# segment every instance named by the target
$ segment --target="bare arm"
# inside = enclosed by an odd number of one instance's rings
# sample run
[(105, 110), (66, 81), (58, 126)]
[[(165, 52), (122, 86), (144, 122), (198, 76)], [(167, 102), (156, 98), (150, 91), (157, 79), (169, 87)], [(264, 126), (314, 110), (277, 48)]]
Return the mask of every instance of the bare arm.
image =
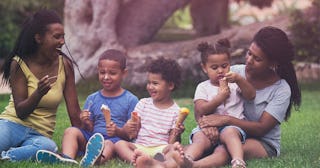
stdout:
[(64, 65), (66, 76), (66, 80), (65, 87), (63, 92), (66, 103), (67, 109), (71, 123), (72, 126), (81, 127), (80, 116), (81, 111), (78, 100), (75, 83), (75, 79), (73, 66), (71, 62), (67, 59), (63, 59), (64, 61)]
[(217, 108), (220, 105), (228, 98), (230, 94), (230, 90), (228, 86), (227, 85), (226, 81), (222, 81), (221, 79), (220, 84), (220, 86), (218, 92), (218, 93), (212, 100), (208, 101), (200, 99), (195, 101), (195, 119), (198, 121), (199, 118), (205, 115), (208, 115), (213, 113)]
[(27, 80), (21, 69), (16, 61), (12, 61), (11, 65), (10, 74), (10, 84), (14, 101), (16, 113), (19, 118), (23, 120), (24, 119), (28, 117), (36, 108), (41, 99), (51, 88), (48, 76), (46, 76), (39, 80), (38, 87), (28, 98), (28, 87)]
[(228, 72), (225, 76), (225, 77), (228, 82), (235, 83), (238, 85), (241, 90), (241, 93), (244, 98), (248, 100), (252, 100), (254, 99), (256, 95), (256, 91), (254, 87), (244, 78), (239, 75), (239, 74), (232, 72)]

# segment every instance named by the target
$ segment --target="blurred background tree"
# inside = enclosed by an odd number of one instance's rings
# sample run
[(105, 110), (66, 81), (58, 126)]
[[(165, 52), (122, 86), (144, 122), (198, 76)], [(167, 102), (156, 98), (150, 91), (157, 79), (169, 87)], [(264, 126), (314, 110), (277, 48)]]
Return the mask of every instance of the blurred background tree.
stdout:
[[(55, 9), (64, 19), (66, 43), (69, 49), (66, 53), (71, 53), (80, 67), (80, 71), (88, 78), (94, 78), (93, 82), (84, 81), (84, 85), (91, 91), (100, 86), (92, 86), (96, 81), (95, 70), (97, 57), (106, 49), (115, 48), (126, 52), (128, 56), (128, 66), (130, 70), (126, 83), (130, 86), (143, 83), (145, 78), (144, 66), (151, 60), (161, 56), (170, 57), (177, 60), (183, 67), (184, 72), (189, 80), (194, 82), (202, 80), (201, 69), (199, 65), (199, 58), (196, 49), (197, 44), (202, 41), (213, 43), (219, 38), (230, 38), (234, 50), (242, 49), (237, 55), (243, 54), (253, 35), (262, 26), (271, 25), (278, 26), (286, 31), (294, 41), (300, 60), (313, 55), (312, 61), (319, 61), (319, 20), (319, 13), (310, 11), (307, 17), (301, 17), (308, 13), (306, 9), (297, 9), (301, 2), (310, 2), (311, 0), (304, 1), (296, 0), (183, 0), (176, 1), (168, 0), (159, 1), (154, 0), (34, 0), (0, 0), (0, 25), (0, 60), (9, 53), (19, 32), (19, 28), (25, 18), (41, 8)], [(293, 10), (299, 10), (293, 15), (293, 19), (288, 22), (288, 14)], [(80, 75), (76, 74), (77, 82)], [(312, 0), (319, 3), (320, 0)], [(304, 45), (304, 49), (298, 48)], [(313, 3), (314, 8), (317, 3)]]

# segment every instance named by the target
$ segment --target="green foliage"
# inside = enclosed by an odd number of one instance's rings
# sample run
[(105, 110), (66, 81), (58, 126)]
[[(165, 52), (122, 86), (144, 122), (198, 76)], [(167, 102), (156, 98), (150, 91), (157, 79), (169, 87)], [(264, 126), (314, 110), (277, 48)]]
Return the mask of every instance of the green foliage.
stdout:
[(192, 27), (192, 19), (190, 15), (190, 9), (189, 11), (190, 6), (188, 4), (187, 6), (183, 8), (178, 10), (168, 19), (164, 25), (164, 28), (174, 28), (191, 29)]
[(36, 11), (40, 9), (54, 9), (62, 16), (64, 0), (57, 0), (53, 1), (49, 0), (29, 0), (25, 1), (17, 0), (1, 0), (0, 3), (0, 40), (0, 59), (3, 58), (9, 54), (13, 47), (16, 39), (20, 30), (20, 26), (23, 22), (25, 18), (31, 15)]
[(298, 10), (293, 12), (291, 17), (292, 23), (293, 24), (289, 27), (291, 31), (293, 40), (293, 45), (295, 46), (295, 50), (297, 58), (295, 58), (299, 61), (316, 62), (320, 62), (320, 57), (319, 53), (320, 49), (320, 16), (319, 18), (320, 12), (320, 0), (315, 0), (313, 4), (313, 8), (310, 10), (305, 14)]

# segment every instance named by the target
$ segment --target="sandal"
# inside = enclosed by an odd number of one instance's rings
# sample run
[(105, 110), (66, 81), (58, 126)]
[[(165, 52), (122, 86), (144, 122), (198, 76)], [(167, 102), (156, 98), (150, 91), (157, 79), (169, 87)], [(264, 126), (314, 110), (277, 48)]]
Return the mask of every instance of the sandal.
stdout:
[(246, 163), (241, 159), (233, 159), (231, 162), (232, 168), (246, 168)]

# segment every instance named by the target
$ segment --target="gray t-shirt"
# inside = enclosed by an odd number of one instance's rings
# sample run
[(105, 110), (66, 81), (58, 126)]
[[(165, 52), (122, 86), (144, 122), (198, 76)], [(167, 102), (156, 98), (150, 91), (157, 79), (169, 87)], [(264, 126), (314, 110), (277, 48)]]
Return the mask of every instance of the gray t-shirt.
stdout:
[[(290, 102), (291, 91), (290, 87), (287, 82), (283, 78), (270, 86), (256, 91), (256, 96), (255, 100), (249, 101), (245, 100), (244, 105), (244, 114), (247, 120), (254, 121), (258, 121), (263, 113), (266, 112), (273, 116), (279, 123), (277, 125), (261, 138), (261, 139), (274, 147), (277, 151), (277, 156), (281, 155), (280, 154), (280, 143), (281, 133), (280, 126), (281, 122), (283, 122), (285, 117), (286, 111)], [(245, 65), (235, 65), (231, 67), (231, 71), (235, 72), (239, 74), (245, 78)]]

